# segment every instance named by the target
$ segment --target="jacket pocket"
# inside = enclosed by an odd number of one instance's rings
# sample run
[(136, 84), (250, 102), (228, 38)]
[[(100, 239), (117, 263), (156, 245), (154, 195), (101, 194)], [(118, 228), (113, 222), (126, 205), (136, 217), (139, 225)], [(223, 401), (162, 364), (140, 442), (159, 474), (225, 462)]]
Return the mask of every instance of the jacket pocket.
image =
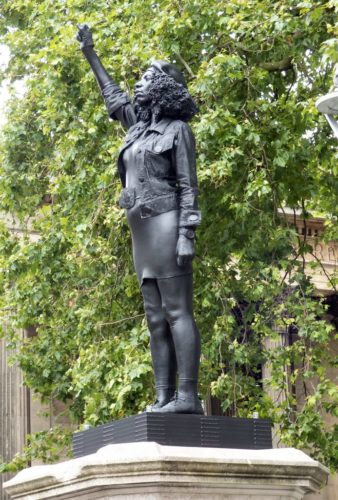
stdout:
[(159, 137), (156, 142), (146, 148), (145, 153), (145, 164), (149, 177), (166, 177), (170, 176), (171, 170), (171, 151), (173, 148), (175, 136), (174, 134), (168, 134)]
[(160, 154), (172, 149), (175, 137), (175, 134), (165, 134), (161, 136), (159, 136), (159, 137), (155, 143), (150, 147), (149, 151), (152, 153), (157, 154), (155, 155)]

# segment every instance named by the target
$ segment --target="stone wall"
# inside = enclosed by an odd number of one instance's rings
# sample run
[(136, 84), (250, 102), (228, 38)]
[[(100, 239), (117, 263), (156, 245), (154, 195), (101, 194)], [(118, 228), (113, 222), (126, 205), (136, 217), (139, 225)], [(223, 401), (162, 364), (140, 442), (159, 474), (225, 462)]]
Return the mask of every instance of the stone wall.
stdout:
[[(0, 456), (4, 461), (11, 460), (15, 454), (22, 451), (26, 435), (30, 430), (30, 423), (29, 419), (30, 411), (30, 399), (29, 390), (23, 384), (22, 372), (16, 364), (11, 366), (9, 359), (13, 352), (7, 349), (4, 340), (0, 338)], [(2, 490), (2, 483), (12, 477), (8, 474), (2, 474), (0, 477), (0, 500), (6, 500), (9, 498)]]

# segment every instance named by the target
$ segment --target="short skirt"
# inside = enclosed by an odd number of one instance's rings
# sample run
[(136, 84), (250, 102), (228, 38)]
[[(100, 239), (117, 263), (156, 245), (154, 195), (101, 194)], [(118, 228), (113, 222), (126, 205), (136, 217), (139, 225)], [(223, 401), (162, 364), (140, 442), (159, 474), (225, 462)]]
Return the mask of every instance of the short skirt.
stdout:
[(133, 257), (135, 269), (140, 287), (145, 279), (161, 279), (184, 275), (192, 273), (192, 261), (181, 267), (177, 264), (176, 248), (178, 237), (178, 210), (172, 210), (153, 217), (145, 218), (141, 218), (139, 198), (137, 198), (135, 204), (132, 208), (126, 210), (128, 222), (131, 230), (133, 250)]

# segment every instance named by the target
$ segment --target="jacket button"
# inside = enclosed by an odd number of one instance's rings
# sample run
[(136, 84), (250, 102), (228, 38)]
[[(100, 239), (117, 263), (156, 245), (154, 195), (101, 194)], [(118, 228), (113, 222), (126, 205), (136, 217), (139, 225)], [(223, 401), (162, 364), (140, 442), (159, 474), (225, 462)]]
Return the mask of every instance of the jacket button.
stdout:
[(196, 221), (200, 218), (196, 215), (190, 215), (189, 217), (189, 221), (194, 222), (192, 221)]
[(161, 152), (161, 146), (155, 146), (154, 151), (158, 153)]

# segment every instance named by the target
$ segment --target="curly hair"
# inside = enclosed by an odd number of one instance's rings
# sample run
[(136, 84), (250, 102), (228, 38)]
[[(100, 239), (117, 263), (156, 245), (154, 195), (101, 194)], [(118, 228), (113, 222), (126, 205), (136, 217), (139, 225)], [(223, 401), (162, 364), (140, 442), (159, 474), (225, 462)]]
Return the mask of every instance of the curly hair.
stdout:
[(149, 96), (151, 100), (147, 105), (141, 105), (135, 104), (136, 112), (139, 119), (146, 122), (150, 120), (153, 113), (155, 121), (156, 123), (162, 118), (167, 117), (181, 120), (187, 122), (198, 112), (198, 108), (188, 91), (183, 85), (178, 83), (171, 77), (164, 73), (154, 73), (149, 90)]

